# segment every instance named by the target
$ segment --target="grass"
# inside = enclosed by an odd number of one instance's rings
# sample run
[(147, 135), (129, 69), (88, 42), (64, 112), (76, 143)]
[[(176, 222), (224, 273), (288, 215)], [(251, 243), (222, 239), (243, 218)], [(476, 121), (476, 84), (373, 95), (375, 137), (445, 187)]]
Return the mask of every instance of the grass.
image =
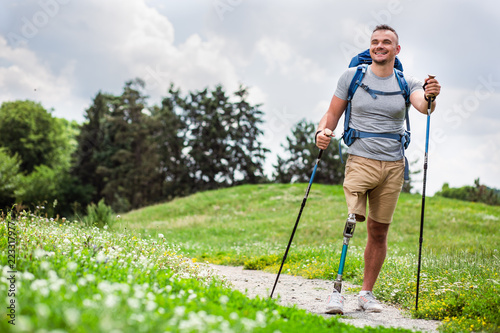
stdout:
[(15, 218), (9, 213), (0, 215), (0, 250), (1, 266), (0, 293), (6, 302), (0, 311), (0, 332), (238, 332), (358, 332), (410, 332), (402, 329), (368, 328), (358, 328), (338, 322), (336, 318), (324, 318), (299, 309), (279, 306), (275, 300), (258, 298), (250, 299), (239, 292), (229, 289), (224, 281), (213, 275), (210, 270), (183, 255), (181, 249), (160, 233), (150, 234), (124, 229), (110, 232), (106, 226), (101, 229), (83, 223), (49, 219), (24, 212)]
[[(411, 313), (414, 317), (441, 320), (443, 324), (440, 328), (443, 332), (462, 332), (473, 331), (500, 332), (500, 265), (498, 250), (500, 243), (500, 235), (497, 230), (500, 219), (500, 207), (436, 197), (426, 197), (426, 207), (419, 309), (415, 311), (416, 270), (420, 221), (421, 196), (403, 193), (400, 198), (389, 235), (389, 254), (374, 292), (383, 300), (397, 304)], [(304, 195), (306, 184), (283, 185), (267, 184), (263, 185), (247, 185), (202, 193), (127, 213), (116, 225), (116, 231), (131, 230), (155, 237), (160, 233), (170, 242), (179, 246), (179, 252), (188, 257), (219, 264), (244, 265), (248, 268), (277, 272)], [(284, 269), (285, 273), (312, 278), (333, 279), (338, 267), (346, 209), (342, 187), (315, 184), (310, 193)], [(366, 239), (366, 227), (360, 222), (350, 243), (343, 279), (361, 284), (363, 265), (363, 250)]]

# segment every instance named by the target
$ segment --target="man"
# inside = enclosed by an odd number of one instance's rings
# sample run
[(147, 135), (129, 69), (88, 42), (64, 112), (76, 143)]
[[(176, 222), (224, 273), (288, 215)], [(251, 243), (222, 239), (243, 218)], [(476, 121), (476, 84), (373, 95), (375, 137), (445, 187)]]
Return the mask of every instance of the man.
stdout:
[[(368, 312), (380, 312), (383, 308), (373, 295), (372, 291), (386, 256), (387, 248), (387, 234), (404, 180), (404, 158), (401, 142), (394, 139), (379, 137), (357, 138), (348, 150), (349, 157), (346, 162), (345, 173), (344, 190), (350, 218), (359, 222), (365, 221), (367, 197), (369, 202), (369, 212), (367, 222), (368, 237), (364, 255), (365, 262), (363, 284), (358, 299), (359, 307)], [(362, 131), (373, 133), (404, 133), (405, 101), (402, 95), (380, 95), (374, 98), (364, 89), (357, 89), (351, 103), (350, 127)], [(380, 25), (375, 28), (371, 36), (370, 53), (372, 60), (361, 82), (371, 89), (386, 92), (401, 91), (394, 70), (395, 60), (401, 49), (396, 31), (388, 25)], [(320, 121), (316, 134), (317, 148), (326, 149), (331, 139), (325, 133), (325, 129), (334, 130), (347, 105), (348, 88), (357, 68), (349, 68), (340, 78), (334, 95), (327, 111)], [(428, 98), (439, 95), (440, 91), (439, 82), (435, 79), (425, 78), (424, 90), (421, 82), (412, 77), (404, 76), (410, 88), (410, 101), (413, 107), (423, 114), (427, 114)], [(326, 309), (326, 313), (343, 313), (343, 296), (335, 290), (330, 296)], [(432, 101), (432, 112), (437, 102)]]

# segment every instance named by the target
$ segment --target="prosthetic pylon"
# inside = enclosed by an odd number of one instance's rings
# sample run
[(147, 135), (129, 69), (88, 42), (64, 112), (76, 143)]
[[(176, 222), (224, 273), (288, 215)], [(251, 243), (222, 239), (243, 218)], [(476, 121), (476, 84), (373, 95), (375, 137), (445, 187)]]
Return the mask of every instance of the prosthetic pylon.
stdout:
[(342, 277), (348, 246), (350, 238), (352, 238), (355, 229), (356, 223), (356, 219), (355, 214), (349, 214), (346, 222), (343, 234), (344, 238), (343, 239), (343, 245), (338, 272), (336, 280), (334, 282), (334, 287), (340, 294), (342, 287)]

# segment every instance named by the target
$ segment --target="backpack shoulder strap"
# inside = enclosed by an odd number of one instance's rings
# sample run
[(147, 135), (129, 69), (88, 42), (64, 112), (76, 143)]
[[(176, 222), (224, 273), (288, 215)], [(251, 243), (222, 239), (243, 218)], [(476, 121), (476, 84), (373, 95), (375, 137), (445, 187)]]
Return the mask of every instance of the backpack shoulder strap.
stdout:
[(358, 66), (352, 80), (351, 81), (348, 91), (348, 100), (349, 102), (352, 98), (355, 92), (360, 85), (363, 78), (366, 72), (368, 65), (366, 64), (362, 64)]
[(358, 65), (355, 73), (352, 80), (351, 81), (348, 91), (347, 102), (348, 102), (347, 107), (345, 111), (344, 122), (344, 131), (347, 131), (349, 124), (351, 108), (351, 101), (353, 97), (353, 96), (357, 89), (361, 84), (361, 82), (366, 72), (368, 65), (366, 64), (360, 64), (362, 65)]
[(394, 71), (399, 85), (401, 90), (403, 91), (403, 95), (405, 99), (407, 106), (410, 104), (410, 90), (406, 80), (405, 80), (403, 72), (395, 68)]
[(407, 131), (410, 131), (410, 127), (409, 116), (408, 112), (411, 105), (410, 98), (410, 91), (409, 86), (406, 80), (405, 80), (403, 72), (398, 69), (395, 68), (394, 71), (399, 85), (405, 99), (406, 108), (405, 115)]

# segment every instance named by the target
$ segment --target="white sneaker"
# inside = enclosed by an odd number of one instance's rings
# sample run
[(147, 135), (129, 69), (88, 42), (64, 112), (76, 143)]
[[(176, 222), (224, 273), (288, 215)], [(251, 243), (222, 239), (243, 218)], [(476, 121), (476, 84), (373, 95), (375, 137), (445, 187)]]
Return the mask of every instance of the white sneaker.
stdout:
[(328, 296), (327, 300), (326, 313), (331, 314), (343, 314), (344, 297), (336, 290), (335, 290)]
[(381, 312), (383, 308), (381, 304), (377, 301), (371, 290), (364, 295), (362, 297), (361, 294), (358, 298), (358, 306), (366, 312)]

